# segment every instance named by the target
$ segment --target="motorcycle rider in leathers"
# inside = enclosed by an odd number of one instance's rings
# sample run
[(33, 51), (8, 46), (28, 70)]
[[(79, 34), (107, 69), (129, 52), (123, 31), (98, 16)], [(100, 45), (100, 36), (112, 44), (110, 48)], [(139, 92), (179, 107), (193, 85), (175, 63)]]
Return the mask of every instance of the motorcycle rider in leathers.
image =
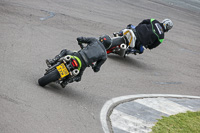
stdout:
[[(137, 53), (142, 54), (144, 50), (144, 47), (150, 49), (152, 49), (158, 46), (163, 42), (164, 38), (164, 33), (169, 31), (173, 26), (173, 24), (171, 20), (169, 19), (164, 19), (161, 23), (157, 20), (153, 19), (146, 19), (144, 20), (136, 26), (136, 27), (131, 24), (127, 25), (127, 28), (125, 29), (132, 29), (136, 37), (136, 41), (135, 46), (134, 48), (130, 47), (127, 49), (126, 53), (132, 53), (136, 54)], [(124, 35), (123, 34), (123, 31), (121, 31), (117, 34), (120, 36)]]
[[(105, 46), (111, 44), (111, 38), (107, 35), (105, 35), (101, 37), (100, 36), (99, 40), (95, 38), (91, 37), (79, 37), (77, 38), (78, 44), (83, 48), (77, 52), (73, 52), (69, 50), (65, 49), (64, 49), (59, 53), (61, 54), (56, 55), (54, 59), (47, 59), (46, 62), (47, 66), (49, 67), (55, 64), (60, 58), (65, 56), (67, 55), (71, 55), (77, 57), (73, 59), (75, 59), (79, 58), (79, 59), (81, 62), (82, 66), (78, 75), (73, 78), (73, 80), (66, 80), (60, 84), (64, 88), (67, 84), (72, 82), (74, 81), (79, 82), (86, 67), (92, 66), (92, 68), (94, 72), (98, 72), (103, 63), (106, 61), (107, 57), (106, 49)], [(88, 45), (85, 47), (83, 47), (82, 43), (86, 43)], [(95, 65), (92, 64), (95, 63)]]

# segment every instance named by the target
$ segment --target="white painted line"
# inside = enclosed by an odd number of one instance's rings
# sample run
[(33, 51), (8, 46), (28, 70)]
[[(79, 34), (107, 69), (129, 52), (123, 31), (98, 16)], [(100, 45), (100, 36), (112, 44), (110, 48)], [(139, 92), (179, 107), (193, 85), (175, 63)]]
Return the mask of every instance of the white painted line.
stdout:
[(122, 112), (117, 110), (113, 110), (112, 115), (110, 117), (112, 126), (125, 131), (127, 132), (134, 133), (141, 132), (139, 133), (144, 132), (151, 132), (151, 127), (155, 126), (153, 125), (155, 124), (147, 123), (146, 121), (139, 119), (135, 117)]
[(42, 21), (46, 20), (55, 16), (55, 13), (53, 12), (46, 11), (44, 10), (40, 10), (46, 12), (50, 15), (45, 17), (40, 18), (41, 22)]
[(176, 103), (165, 98), (146, 98), (144, 99), (138, 99), (133, 102), (135, 102), (139, 103), (143, 105), (154, 109), (160, 112), (162, 112), (169, 115), (173, 115), (178, 113), (190, 111), (194, 111), (191, 109)]

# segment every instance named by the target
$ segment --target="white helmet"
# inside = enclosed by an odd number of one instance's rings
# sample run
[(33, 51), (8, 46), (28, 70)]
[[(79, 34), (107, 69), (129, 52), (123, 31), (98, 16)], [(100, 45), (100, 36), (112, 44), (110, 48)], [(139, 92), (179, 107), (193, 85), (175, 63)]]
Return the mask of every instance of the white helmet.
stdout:
[(165, 31), (166, 31), (170, 30), (173, 26), (173, 22), (169, 19), (164, 19), (162, 22), (165, 29)]

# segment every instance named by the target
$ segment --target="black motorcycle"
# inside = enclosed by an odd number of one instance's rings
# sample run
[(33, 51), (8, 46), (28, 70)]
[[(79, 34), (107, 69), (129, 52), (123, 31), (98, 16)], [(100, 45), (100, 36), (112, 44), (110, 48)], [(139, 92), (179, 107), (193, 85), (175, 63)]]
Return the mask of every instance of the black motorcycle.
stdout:
[(125, 30), (121, 30), (123, 31), (123, 35), (119, 36), (118, 35), (117, 33), (114, 33), (114, 37), (110, 38), (112, 39), (112, 43), (107, 50), (107, 54), (114, 53), (112, 54), (116, 54), (120, 56), (125, 57), (129, 55), (127, 54), (136, 54), (136, 52), (139, 52), (135, 49), (131, 49), (134, 48), (135, 48), (136, 38), (134, 31), (131, 29), (123, 29)]
[(41, 77), (38, 81), (39, 85), (43, 87), (48, 84), (52, 82), (55, 82), (61, 85), (62, 87), (62, 82), (64, 81), (68, 81), (70, 84), (73, 80), (73, 78), (79, 74), (79, 71), (81, 67), (77, 61), (75, 60), (73, 56), (69, 55), (62, 57), (57, 63), (50, 67), (46, 69), (46, 71), (43, 77)]

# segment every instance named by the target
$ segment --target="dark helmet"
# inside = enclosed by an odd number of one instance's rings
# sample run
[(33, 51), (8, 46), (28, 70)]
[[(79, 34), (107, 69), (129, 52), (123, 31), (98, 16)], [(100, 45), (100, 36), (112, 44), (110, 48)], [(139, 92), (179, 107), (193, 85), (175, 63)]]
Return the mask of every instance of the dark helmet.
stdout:
[(106, 50), (110, 48), (111, 44), (111, 42), (112, 42), (110, 37), (108, 35), (104, 35), (100, 37), (99, 36), (99, 41), (103, 44)]

